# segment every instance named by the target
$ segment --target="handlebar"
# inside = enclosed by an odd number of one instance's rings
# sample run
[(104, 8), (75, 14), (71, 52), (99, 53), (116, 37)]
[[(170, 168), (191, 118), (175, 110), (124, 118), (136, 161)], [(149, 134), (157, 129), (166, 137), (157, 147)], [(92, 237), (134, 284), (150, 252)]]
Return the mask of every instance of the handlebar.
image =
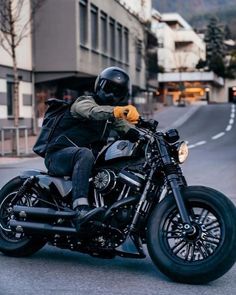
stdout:
[(153, 119), (148, 119), (150, 120), (145, 119), (140, 116), (137, 125), (136, 123), (136, 127), (138, 127), (150, 130), (154, 132), (156, 131), (158, 125), (158, 121), (157, 121)]
[[(134, 125), (136, 125), (136, 127), (147, 129), (153, 132), (155, 132), (159, 123), (157, 123), (159, 122), (153, 119), (148, 119), (150, 120), (145, 119), (140, 116), (138, 120), (138, 123)], [(128, 113), (128, 111), (125, 111), (124, 114), (126, 117)]]

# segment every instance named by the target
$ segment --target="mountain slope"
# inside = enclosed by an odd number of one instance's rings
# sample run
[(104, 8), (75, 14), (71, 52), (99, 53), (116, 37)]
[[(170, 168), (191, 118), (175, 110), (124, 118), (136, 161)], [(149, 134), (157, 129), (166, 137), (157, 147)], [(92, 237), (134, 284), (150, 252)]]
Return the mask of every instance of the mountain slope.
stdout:
[(217, 16), (222, 23), (229, 26), (233, 36), (236, 40), (236, 0), (174, 0), (176, 1), (170, 0), (153, 0), (153, 7), (160, 11), (161, 13), (166, 12), (177, 12), (183, 16), (194, 28), (201, 29), (208, 23), (208, 19), (212, 16)]

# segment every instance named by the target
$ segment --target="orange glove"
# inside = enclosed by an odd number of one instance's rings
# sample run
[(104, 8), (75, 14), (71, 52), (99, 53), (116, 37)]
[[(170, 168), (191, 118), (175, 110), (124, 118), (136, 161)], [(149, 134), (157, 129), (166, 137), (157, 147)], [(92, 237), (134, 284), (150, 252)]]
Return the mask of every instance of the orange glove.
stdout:
[(121, 107), (117, 106), (118, 107), (114, 107), (113, 113), (114, 113), (115, 118), (120, 119), (124, 119), (128, 121), (128, 122), (132, 124), (136, 124), (137, 123), (140, 116), (137, 110), (134, 106), (130, 105), (126, 105), (128, 106)]

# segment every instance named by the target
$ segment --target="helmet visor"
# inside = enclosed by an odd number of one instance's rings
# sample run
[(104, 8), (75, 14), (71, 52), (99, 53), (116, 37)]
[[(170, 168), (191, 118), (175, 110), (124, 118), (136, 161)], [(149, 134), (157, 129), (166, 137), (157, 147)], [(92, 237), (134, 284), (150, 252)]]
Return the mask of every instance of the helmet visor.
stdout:
[(117, 84), (110, 81), (106, 81), (103, 86), (103, 89), (106, 94), (113, 94), (114, 97), (118, 99), (125, 98), (127, 96), (128, 92), (128, 88), (122, 86)]

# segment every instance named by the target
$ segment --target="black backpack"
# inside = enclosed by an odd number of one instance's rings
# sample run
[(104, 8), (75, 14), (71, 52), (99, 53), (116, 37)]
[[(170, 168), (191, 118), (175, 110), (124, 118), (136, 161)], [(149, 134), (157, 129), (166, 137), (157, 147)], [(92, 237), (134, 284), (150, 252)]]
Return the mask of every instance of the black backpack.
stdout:
[(38, 155), (44, 158), (47, 150), (48, 144), (49, 144), (54, 132), (57, 125), (58, 125), (64, 114), (66, 109), (68, 109), (71, 105), (72, 104), (65, 101), (53, 98), (48, 100), (47, 99), (46, 103), (48, 106), (47, 110), (44, 116), (42, 127), (39, 135), (33, 147), (33, 151)]

